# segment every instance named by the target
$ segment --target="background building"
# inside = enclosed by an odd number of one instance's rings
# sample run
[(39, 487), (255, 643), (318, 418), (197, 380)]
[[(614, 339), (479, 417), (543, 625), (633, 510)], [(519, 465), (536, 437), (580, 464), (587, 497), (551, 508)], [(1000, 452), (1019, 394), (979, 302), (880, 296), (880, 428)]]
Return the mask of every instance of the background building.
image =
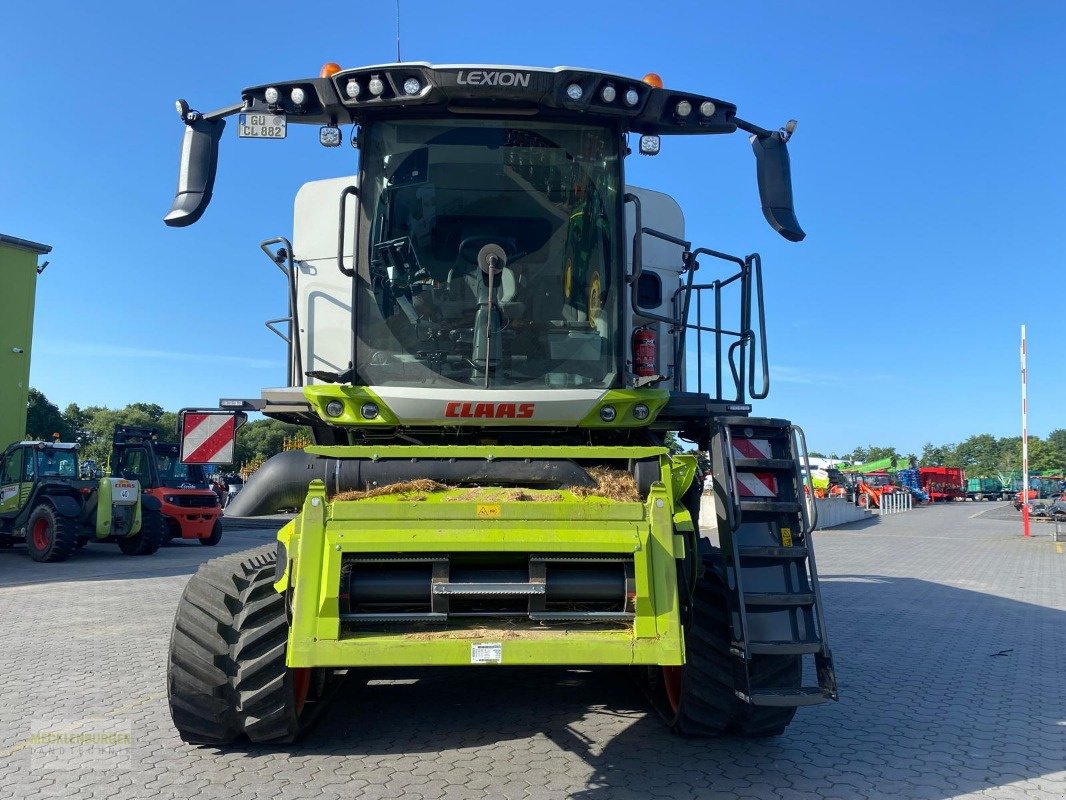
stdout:
[(45, 265), (38, 266), (39, 256), (49, 253), (51, 246), (0, 234), (0, 449), (25, 435), (35, 298), (36, 280)]

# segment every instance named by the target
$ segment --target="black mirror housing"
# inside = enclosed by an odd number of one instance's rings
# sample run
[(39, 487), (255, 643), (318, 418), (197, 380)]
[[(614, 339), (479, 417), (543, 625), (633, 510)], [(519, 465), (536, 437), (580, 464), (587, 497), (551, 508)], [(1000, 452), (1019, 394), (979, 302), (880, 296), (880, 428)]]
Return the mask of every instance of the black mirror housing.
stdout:
[(211, 199), (217, 166), (219, 143), (225, 124), (225, 119), (200, 119), (186, 125), (182, 142), (177, 190), (172, 207), (164, 218), (165, 224), (172, 227), (182, 227), (190, 225), (198, 221), (206, 209)]
[(787, 149), (786, 138), (779, 131), (766, 136), (752, 136), (752, 145), (757, 164), (757, 178), (762, 209), (767, 222), (788, 241), (801, 242), (806, 235), (798, 223), (794, 209), (789, 155)]

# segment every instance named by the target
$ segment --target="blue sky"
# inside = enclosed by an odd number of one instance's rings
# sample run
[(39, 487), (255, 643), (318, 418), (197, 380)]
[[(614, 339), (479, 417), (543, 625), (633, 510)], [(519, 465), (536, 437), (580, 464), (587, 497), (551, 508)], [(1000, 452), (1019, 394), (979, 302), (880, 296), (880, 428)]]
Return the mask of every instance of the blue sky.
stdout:
[[(1031, 431), (1039, 436), (1066, 425), (1062, 322), (1066, 159), (1063, 155), (1066, 5), (1058, 2), (729, 2), (448, 3), (402, 0), (403, 56), (411, 60), (584, 66), (638, 76), (656, 70), (669, 85), (736, 102), (740, 116), (773, 128), (794, 117), (800, 126), (790, 146), (798, 216), (809, 236), (801, 245), (783, 241), (767, 227), (759, 210), (751, 151), (743, 136), (666, 140), (658, 158), (630, 158), (629, 181), (674, 194), (685, 210), (693, 242), (733, 252), (763, 253), (773, 388), (757, 412), (792, 419), (806, 428), (812, 449), (845, 451), (859, 444), (894, 444), (905, 452), (983, 432), (1014, 436), (1019, 428), (1018, 328), (1029, 323)], [(261, 323), (284, 312), (284, 282), (256, 247), (261, 239), (291, 232), (291, 199), (303, 180), (351, 173), (356, 155), (349, 147), (323, 150), (312, 127), (292, 129), (286, 142), (238, 142), (231, 125), (225, 133), (214, 202), (202, 221), (189, 229), (169, 230), (160, 222), (172, 199), (181, 129), (172, 104), (180, 96), (202, 111), (236, 102), (242, 86), (315, 75), (326, 60), (351, 67), (395, 58), (394, 8), (390, 3), (199, 2), (178, 3), (17, 3), (4, 10), (6, 33), (0, 58), (0, 232), (53, 244), (52, 264), (39, 282), (31, 382), (60, 405), (156, 402), (169, 408), (214, 404), (220, 396), (257, 396), (260, 388), (283, 381), (283, 346)]]

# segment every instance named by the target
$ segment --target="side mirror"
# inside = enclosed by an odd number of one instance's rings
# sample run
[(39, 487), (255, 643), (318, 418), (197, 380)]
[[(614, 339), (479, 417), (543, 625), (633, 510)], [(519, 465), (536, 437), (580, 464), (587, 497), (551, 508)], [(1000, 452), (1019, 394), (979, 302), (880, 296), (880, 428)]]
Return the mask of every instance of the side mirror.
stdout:
[(226, 122), (222, 118), (209, 120), (202, 118), (186, 125), (181, 148), (177, 190), (172, 207), (164, 218), (165, 224), (172, 227), (185, 227), (198, 221), (210, 203), (216, 172), (219, 143)]
[(794, 210), (789, 156), (785, 139), (779, 131), (764, 137), (752, 136), (752, 145), (757, 164), (757, 179), (763, 213), (771, 227), (789, 241), (798, 242), (805, 238), (805, 233), (799, 225)]

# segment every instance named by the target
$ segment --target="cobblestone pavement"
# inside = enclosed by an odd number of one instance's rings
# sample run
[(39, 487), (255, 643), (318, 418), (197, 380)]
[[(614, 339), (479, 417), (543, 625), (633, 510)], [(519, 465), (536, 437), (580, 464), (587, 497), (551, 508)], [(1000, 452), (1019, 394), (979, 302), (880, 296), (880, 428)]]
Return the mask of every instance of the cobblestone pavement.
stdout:
[[(149, 558), (122, 557), (114, 547), (91, 546), (63, 565), (35, 565), (20, 550), (0, 552), (0, 687), (0, 798), (335, 798), (770, 798), (1064, 798), (1066, 792), (1066, 554), (1047, 535), (1023, 541), (1017, 523), (973, 518), (974, 503), (922, 509), (817, 534), (818, 555), (842, 701), (801, 710), (784, 736), (773, 740), (684, 741), (667, 733), (622, 671), (498, 669), (394, 672), (347, 684), (322, 723), (302, 744), (289, 748), (199, 749), (181, 744), (170, 723), (164, 681), (167, 640), (178, 596), (191, 571), (206, 558), (267, 541), (270, 531), (231, 529), (217, 549), (182, 543)], [(115, 734), (104, 742), (61, 749), (51, 741), (30, 738), (45, 729)]]

